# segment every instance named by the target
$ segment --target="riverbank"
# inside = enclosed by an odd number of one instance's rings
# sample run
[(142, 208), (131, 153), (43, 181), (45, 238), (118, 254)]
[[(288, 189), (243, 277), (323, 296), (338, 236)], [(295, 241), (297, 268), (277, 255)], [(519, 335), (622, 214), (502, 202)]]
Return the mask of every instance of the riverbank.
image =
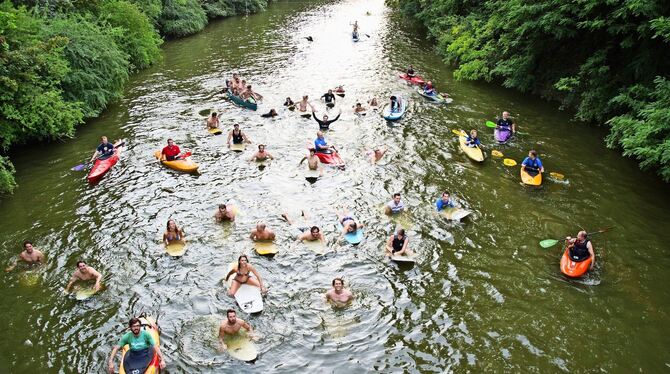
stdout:
[(530, 4), (492, 0), (467, 4), (442, 0), (431, 1), (399, 0), (391, 3), (407, 16), (422, 22), (435, 42), (438, 53), (449, 63), (456, 67), (453, 74), (457, 80), (481, 80), (499, 82), (505, 87), (532, 94), (558, 103), (561, 108), (575, 109), (574, 119), (583, 123), (607, 126), (610, 133), (603, 139), (608, 147), (636, 160), (641, 169), (655, 173), (665, 181), (670, 182), (670, 132), (667, 125), (670, 114), (670, 83), (667, 79), (670, 65), (670, 8), (660, 3), (640, 9), (625, 3), (608, 3), (592, 7), (568, 2), (560, 6), (550, 1)]
[(254, 13), (265, 9), (268, 0), (199, 2), (195, 0), (177, 1), (118, 1), (92, 2), (75, 7), (62, 3), (38, 5), (32, 8), (18, 7), (7, 1), (0, 4), (0, 57), (6, 67), (0, 73), (0, 124), (0, 150), (0, 195), (11, 193), (18, 187), (14, 177), (15, 169), (7, 154), (14, 146), (39, 142), (47, 142), (74, 136), (76, 127), (99, 116), (110, 103), (120, 98), (129, 76), (154, 64), (162, 59), (160, 47), (164, 38), (177, 38), (194, 34), (203, 30), (210, 21), (238, 14)]

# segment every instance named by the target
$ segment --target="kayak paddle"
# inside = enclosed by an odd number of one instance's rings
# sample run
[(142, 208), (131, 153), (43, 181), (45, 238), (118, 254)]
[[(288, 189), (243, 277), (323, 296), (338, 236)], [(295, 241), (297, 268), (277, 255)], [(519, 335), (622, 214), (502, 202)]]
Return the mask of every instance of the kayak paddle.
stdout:
[[(496, 128), (497, 125), (494, 122), (490, 121), (486, 121), (486, 126), (490, 128)], [(520, 135), (526, 136), (529, 135), (528, 133), (524, 132), (517, 131), (513, 134)]]
[(464, 136), (466, 135), (464, 131), (462, 130), (460, 130), (452, 129), (452, 133), (454, 133), (454, 134), (459, 136), (463, 135)]
[[(85, 169), (86, 167), (92, 163), (92, 161), (87, 161), (87, 162), (77, 165), (76, 166), (71, 168), (72, 171), (81, 171)], [(115, 146), (116, 147), (125, 145), (125, 140), (113, 146)]]
[[(564, 238), (560, 239), (546, 239), (539, 242), (540, 246), (543, 248), (547, 248), (551, 247), (555, 245), (560, 241), (565, 240)], [(590, 236), (597, 234), (606, 232), (613, 228), (614, 227), (607, 227), (591, 233), (587, 233), (587, 237)]]

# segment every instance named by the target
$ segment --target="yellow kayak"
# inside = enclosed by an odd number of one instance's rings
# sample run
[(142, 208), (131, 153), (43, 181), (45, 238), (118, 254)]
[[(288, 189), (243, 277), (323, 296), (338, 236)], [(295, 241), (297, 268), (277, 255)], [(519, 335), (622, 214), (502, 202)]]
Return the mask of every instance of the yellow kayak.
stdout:
[(471, 159), (478, 162), (484, 162), (484, 155), (482, 151), (479, 147), (470, 147), (466, 145), (466, 136), (460, 136), (459, 141), (461, 150)]
[[(160, 161), (163, 165), (174, 170), (190, 173), (194, 173), (198, 171), (199, 165), (191, 160), (190, 157), (185, 157), (187, 158), (181, 160), (167, 161)], [(154, 156), (159, 160), (161, 156), (161, 151), (155, 151)]]
[(541, 185), (542, 181), (542, 173), (538, 172), (535, 176), (531, 176), (528, 172), (525, 171), (523, 167), (520, 170), (520, 172), (521, 180), (523, 184), (537, 186)]

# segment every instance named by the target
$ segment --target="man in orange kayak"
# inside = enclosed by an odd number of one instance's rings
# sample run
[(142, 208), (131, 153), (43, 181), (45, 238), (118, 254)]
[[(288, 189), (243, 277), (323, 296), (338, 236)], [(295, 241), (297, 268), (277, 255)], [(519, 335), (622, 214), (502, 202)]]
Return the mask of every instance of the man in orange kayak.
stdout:
[[(129, 327), (131, 331), (126, 333), (113, 348), (108, 361), (108, 373), (114, 373), (114, 359), (118, 350), (128, 344), (130, 348), (126, 354), (126, 362), (133, 362), (137, 361), (144, 362), (150, 362), (154, 349), (158, 357), (160, 368), (164, 369), (166, 365), (160, 349), (149, 332), (141, 329), (141, 321), (137, 318), (132, 318), (129, 322)], [(125, 361), (120, 364), (126, 366)]]
[(169, 161), (173, 161), (179, 159), (181, 159), (180, 155), (181, 151), (179, 147), (174, 143), (173, 139), (168, 139), (167, 141), (168, 145), (162, 149), (160, 161), (166, 160)]
[(576, 262), (580, 262), (585, 260), (590, 257), (592, 259), (591, 264), (589, 270), (592, 270), (595, 264), (596, 259), (592, 244), (588, 238), (586, 231), (580, 231), (575, 238), (567, 237), (566, 239), (568, 243), (569, 255), (571, 260)]

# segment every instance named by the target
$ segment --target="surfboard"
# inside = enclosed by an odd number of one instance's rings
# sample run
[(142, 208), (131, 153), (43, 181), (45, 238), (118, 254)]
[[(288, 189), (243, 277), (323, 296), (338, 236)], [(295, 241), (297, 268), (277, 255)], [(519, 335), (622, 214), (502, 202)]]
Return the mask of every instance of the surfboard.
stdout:
[(312, 251), (317, 254), (322, 255), (325, 253), (327, 248), (325, 244), (323, 244), (320, 240), (316, 240), (312, 241), (303, 240), (303, 242), (302, 242), (305, 246), (306, 247)]
[(217, 135), (221, 135), (223, 131), (217, 128), (211, 128), (207, 130), (210, 134)]
[(318, 179), (320, 176), (320, 171), (318, 170), (312, 170), (308, 169), (304, 171), (304, 177), (307, 179)]
[[(247, 313), (257, 313), (263, 311), (263, 301), (260, 288), (258, 287), (247, 284), (241, 284), (234, 296), (237, 303), (242, 310)], [(238, 263), (234, 262), (229, 264), (228, 271), (236, 269)], [(232, 286), (234, 275), (231, 275), (227, 282), (228, 289)]]
[(458, 221), (462, 220), (464, 218), (472, 213), (471, 211), (460, 208), (446, 208), (439, 212), (443, 217), (449, 220)]
[(170, 243), (165, 249), (168, 254), (173, 257), (179, 257), (184, 255), (185, 253), (185, 242), (181, 241), (177, 241)]
[(231, 357), (235, 358), (235, 359), (247, 362), (255, 360), (259, 354), (256, 346), (250, 339), (246, 330), (240, 329), (237, 335), (225, 335), (224, 341), (228, 347), (227, 351)]
[(267, 242), (262, 241), (258, 242), (255, 242), (255, 243), (254, 247), (256, 252), (260, 255), (273, 255), (278, 253), (278, 249), (274, 243), (272, 242)]
[(240, 152), (244, 151), (246, 148), (246, 144), (244, 143), (234, 144), (236, 143), (231, 143), (230, 145), (230, 149), (231, 151)]
[[(363, 229), (362, 228), (358, 228), (355, 233), (348, 233), (344, 235), (345, 240), (349, 243), (353, 245), (356, 245), (363, 241), (364, 237)], [(344, 229), (338, 218), (338, 229), (340, 233), (341, 233), (343, 229)]]
[(390, 257), (391, 260), (398, 263), (410, 264), (414, 264), (416, 261), (416, 257), (415, 255), (411, 256), (400, 255), (396, 255)]
[(82, 301), (87, 299), (94, 295), (97, 291), (92, 287), (94, 286), (86, 286), (84, 287), (78, 287), (74, 293), (75, 299), (79, 301)]
[(24, 286), (30, 287), (34, 287), (39, 283), (42, 271), (41, 270), (41, 265), (37, 268), (32, 268), (28, 270), (23, 271), (19, 276), (19, 283)]

